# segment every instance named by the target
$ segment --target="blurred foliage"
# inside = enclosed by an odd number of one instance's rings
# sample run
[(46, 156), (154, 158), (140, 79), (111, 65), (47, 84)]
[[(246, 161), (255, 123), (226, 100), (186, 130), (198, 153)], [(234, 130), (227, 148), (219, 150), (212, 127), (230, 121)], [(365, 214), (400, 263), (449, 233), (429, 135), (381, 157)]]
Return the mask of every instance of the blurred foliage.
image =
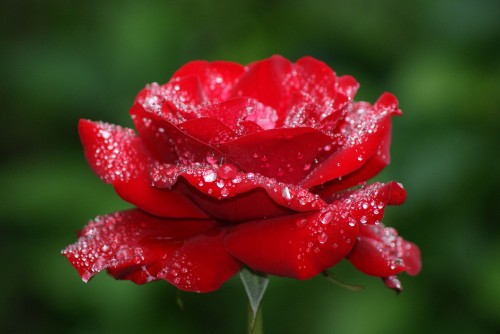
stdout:
[(362, 83), (358, 98), (373, 101), (386, 89), (398, 97), (405, 116), (395, 119), (392, 150), (393, 162), (377, 179), (402, 181), (409, 193), (406, 205), (388, 210), (385, 221), (422, 248), (424, 267), (419, 277), (402, 277), (406, 291), (396, 298), (379, 280), (356, 272), (348, 263), (342, 263), (332, 271), (344, 281), (367, 286), (363, 292), (354, 293), (332, 285), (320, 277), (305, 282), (273, 277), (264, 300), (264, 322), (267, 333), (499, 333), (500, 326), (500, 198), (499, 194), (500, 66), (500, 2), (495, 0), (349, 1), (231, 1), (129, 1), (11, 0), (0, 4), (0, 96), (2, 103), (0, 186), (0, 248), (4, 265), (0, 280), (0, 330), (4, 333), (241, 333), (245, 327), (246, 304), (243, 287), (236, 278), (212, 294), (181, 293), (185, 309), (177, 308), (175, 289), (163, 281), (139, 287), (129, 282), (116, 282), (104, 273), (85, 285), (58, 251), (76, 239), (75, 234), (91, 217), (129, 207), (102, 183), (91, 173), (84, 160), (75, 127), (80, 117), (132, 126), (127, 112), (136, 93), (148, 82), (166, 82), (174, 70), (191, 59), (223, 59), (246, 63), (279, 53), (292, 60), (308, 54), (324, 61), (341, 74), (352, 74)]

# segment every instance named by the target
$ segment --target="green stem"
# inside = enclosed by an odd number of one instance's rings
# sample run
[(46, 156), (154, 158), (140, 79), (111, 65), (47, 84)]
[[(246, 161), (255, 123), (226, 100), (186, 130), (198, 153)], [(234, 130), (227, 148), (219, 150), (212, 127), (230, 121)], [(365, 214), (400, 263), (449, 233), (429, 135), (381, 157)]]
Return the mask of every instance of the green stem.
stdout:
[(248, 305), (248, 315), (247, 319), (248, 323), (248, 334), (262, 334), (263, 332), (262, 311), (262, 305), (259, 306), (257, 313), (254, 317), (254, 314), (251, 306), (249, 302)]

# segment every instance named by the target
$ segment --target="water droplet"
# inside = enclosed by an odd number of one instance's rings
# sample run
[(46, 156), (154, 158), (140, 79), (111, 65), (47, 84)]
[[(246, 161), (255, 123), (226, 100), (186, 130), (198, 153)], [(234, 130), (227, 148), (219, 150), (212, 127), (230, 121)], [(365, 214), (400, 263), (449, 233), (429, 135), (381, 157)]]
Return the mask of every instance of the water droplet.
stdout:
[(304, 163), (303, 170), (305, 171), (309, 170), (311, 168), (311, 164), (310, 163), (306, 163), (305, 165)]
[(367, 204), (369, 203), (365, 202), (362, 204), (362, 208), (365, 209), (367, 209), (369, 205)]
[(367, 217), (366, 216), (362, 216), (360, 219), (360, 221), (362, 224), (366, 224), (367, 222)]
[(357, 158), (358, 161), (362, 161), (363, 159), (362, 155), (359, 155)]
[(328, 152), (329, 151), (333, 148), (332, 147), (330, 144), (328, 144), (323, 147), (324, 151)]
[(318, 235), (318, 241), (321, 245), (322, 244), (326, 243), (328, 239), (328, 235), (325, 233), (321, 233), (323, 234)]
[(101, 130), (100, 133), (103, 138), (106, 139), (110, 138), (111, 134), (110, 132), (105, 130)]
[(308, 221), (307, 219), (303, 218), (304, 219), (300, 219), (296, 221), (296, 226), (299, 227), (303, 227), (307, 225)]
[(349, 226), (354, 227), (356, 225), (356, 221), (354, 219), (350, 219), (348, 223)]
[(287, 186), (282, 189), (282, 194), (283, 198), (288, 199), (286, 200), (291, 200), (291, 197), (292, 199), (290, 192), (290, 190)]
[(222, 179), (230, 179), (236, 176), (237, 172), (237, 171), (236, 167), (230, 164), (223, 164), (218, 170), (218, 176)]
[(330, 223), (333, 218), (333, 216), (332, 212), (328, 211), (329, 212), (322, 213), (319, 218), (321, 223), (325, 225)]
[(217, 176), (213, 170), (205, 170), (203, 173), (203, 178), (205, 181), (206, 182), (212, 182), (216, 180)]
[(224, 197), (227, 197), (229, 194), (230, 193), (228, 189), (226, 188), (222, 188), (220, 193), (222, 193), (220, 194)]

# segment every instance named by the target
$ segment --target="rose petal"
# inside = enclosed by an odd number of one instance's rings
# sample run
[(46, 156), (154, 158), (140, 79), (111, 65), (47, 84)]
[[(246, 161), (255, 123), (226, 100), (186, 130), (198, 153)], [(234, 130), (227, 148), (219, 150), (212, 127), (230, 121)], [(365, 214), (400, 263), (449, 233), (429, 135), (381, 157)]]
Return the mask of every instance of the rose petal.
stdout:
[(335, 72), (325, 63), (314, 58), (306, 56), (301, 58), (296, 62), (296, 66), (298, 74), (301, 78), (301, 90), (313, 97), (315, 101), (322, 102), (326, 99), (330, 99), (333, 100), (336, 94), (336, 85), (337, 85)]
[[(155, 265), (164, 261), (165, 257), (172, 257), (177, 249), (181, 247), (184, 240), (211, 230), (218, 224), (211, 220), (191, 220), (161, 219), (147, 214), (139, 210), (128, 210), (100, 217), (90, 222), (79, 234), (79, 238), (77, 242), (69, 246), (62, 252), (78, 271), (83, 280), (87, 281), (99, 272), (105, 269), (112, 268), (117, 278), (132, 279), (138, 284), (157, 279), (156, 275), (158, 269), (154, 270)], [(148, 277), (143, 276), (148, 273)]]
[(267, 59), (250, 64), (246, 72), (240, 78), (233, 88), (232, 97), (249, 97), (254, 98), (265, 105), (271, 107), (277, 111), (279, 119), (284, 119), (284, 114), (285, 109), (289, 104), (292, 94), (296, 89), (296, 84), (292, 75), (293, 69), (292, 63), (288, 60), (280, 56), (273, 56)]
[[(207, 100), (205, 96), (203, 88), (199, 78), (195, 77), (186, 77), (170, 81), (161, 87), (160, 94), (167, 103), (167, 105), (173, 108), (179, 112), (179, 115), (182, 115), (184, 119), (191, 119), (199, 116), (197, 110), (199, 106), (204, 104)], [(164, 111), (170, 109), (162, 109)]]
[(235, 162), (244, 171), (257, 173), (274, 178), (279, 181), (287, 183), (299, 183), (310, 171), (315, 163), (315, 159), (321, 152), (331, 141), (330, 137), (317, 130), (310, 128), (282, 128), (278, 129), (268, 130), (241, 137), (229, 142), (223, 143), (217, 147), (227, 158)]
[[(156, 136), (162, 139), (157, 141), (156, 146), (154, 150), (169, 150), (174, 150), (180, 161), (184, 163), (199, 162), (206, 162), (208, 159), (221, 160), (223, 155), (215, 148), (207, 143), (203, 142), (183, 131), (180, 128), (158, 114), (148, 111), (138, 103), (135, 103), (130, 111), (135, 124), (139, 131), (141, 137), (149, 138), (153, 141)], [(151, 141), (147, 140), (144, 142), (148, 143)], [(163, 162), (163, 160), (158, 161)]]
[(154, 160), (166, 163), (175, 163), (178, 159), (174, 143), (170, 136), (165, 132), (164, 121), (158, 121), (159, 116), (155, 116), (151, 118), (152, 113), (146, 111), (142, 105), (136, 102), (131, 108), (130, 113), (135, 125), (143, 143), (147, 148)]
[[(302, 211), (318, 210), (325, 205), (324, 201), (302, 188), (289, 184), (278, 182), (272, 178), (268, 178), (258, 174), (241, 172), (233, 165), (226, 164), (222, 166), (202, 164), (182, 165), (168, 165), (156, 164), (149, 167), (153, 186), (161, 189), (168, 188), (172, 192), (182, 193), (211, 216), (233, 223), (289, 214), (295, 211), (304, 212)], [(229, 174), (228, 169), (233, 170)]]
[(339, 191), (344, 190), (363, 183), (375, 176), (379, 173), (390, 163), (391, 126), (390, 125), (385, 129), (385, 134), (375, 154), (369, 158), (363, 166), (356, 170), (338, 179), (335, 179), (320, 186), (316, 192), (323, 197), (328, 197)]
[[(341, 140), (341, 148), (337, 150), (332, 154), (322, 159), (314, 170), (305, 178), (301, 185), (305, 187), (309, 187), (324, 183), (327, 181), (344, 176), (362, 167), (377, 151), (386, 137), (391, 125), (391, 116), (398, 113), (399, 108), (394, 109), (392, 104), (389, 108), (384, 102), (380, 104), (377, 102), (374, 107), (364, 102), (360, 102), (355, 104), (353, 108), (346, 117), (343, 123), (338, 129)], [(387, 96), (384, 94), (380, 100), (385, 101)]]
[(356, 243), (352, 251), (347, 258), (356, 268), (366, 274), (381, 277), (387, 277), (406, 271), (411, 275), (415, 275), (419, 273), (421, 268), (421, 260), (420, 251), (416, 245), (403, 239), (397, 235), (397, 231), (391, 227), (386, 228), (382, 225), (360, 225), (360, 234), (357, 238)]
[(402, 284), (398, 278), (397, 275), (392, 275), (394, 276), (384, 277), (382, 279), (383, 281), (386, 286), (387, 287), (393, 290), (398, 294), (402, 292), (403, 291), (403, 287)]
[(174, 255), (166, 264), (164, 268), (158, 275), (159, 278), (163, 278), (180, 289), (188, 291), (203, 292), (207, 292), (216, 290), (227, 280), (233, 276), (241, 269), (242, 265), (226, 251), (224, 244), (224, 239), (225, 235), (223, 231), (219, 230), (206, 233), (202, 235), (196, 236), (188, 240), (176, 251)]
[(226, 101), (219, 103), (211, 104), (205, 107), (202, 111), (204, 116), (217, 119), (236, 132), (239, 130), (239, 125), (254, 109), (265, 108), (262, 104), (254, 99), (243, 97), (238, 98), (232, 98)]
[(133, 130), (110, 124), (101, 122), (93, 122), (88, 120), (80, 119), (78, 126), (78, 130), (84, 150), (85, 157), (91, 168), (104, 182), (109, 183), (116, 181), (127, 181), (134, 178), (145, 169), (145, 165), (151, 160), (140, 139), (135, 134)]
[(224, 61), (206, 62), (208, 61), (192, 61), (181, 67), (173, 76), (171, 80), (172, 81), (187, 77), (193, 76), (198, 78), (204, 90), (204, 92), (210, 102), (214, 103), (223, 101), (227, 99), (235, 82), (244, 72), (245, 68), (241, 65), (236, 63)]
[(164, 118), (169, 119), (176, 124), (191, 119), (202, 116), (199, 111), (200, 106), (204, 104), (206, 100), (200, 81), (197, 77), (187, 77), (172, 81), (164, 85), (160, 86), (156, 83), (147, 86), (136, 98), (135, 102), (140, 104), (147, 110), (162, 115)]
[(140, 139), (132, 130), (109, 124), (84, 120), (80, 120), (78, 129), (87, 160), (93, 171), (107, 183), (112, 183), (118, 194), (125, 200), (154, 215), (170, 217), (206, 217), (206, 215), (190, 201), (181, 194), (160, 190), (149, 186), (151, 184), (146, 165), (152, 161)]
[(302, 279), (308, 279), (336, 264), (351, 250), (358, 231), (358, 224), (348, 217), (343, 218), (336, 207), (329, 207), (319, 211), (311, 212), (255, 221), (235, 226), (228, 234), (226, 238), (226, 246), (229, 253), (254, 270), (274, 275)]
[(329, 203), (333, 205), (340, 205), (346, 213), (356, 221), (362, 224), (379, 224), (382, 220), (386, 205), (400, 205), (406, 200), (406, 191), (400, 183), (394, 182), (387, 183), (376, 183), (348, 192), (335, 195), (330, 198), (323, 198)]
[(359, 84), (355, 79), (355, 78), (349, 75), (343, 75), (345, 76), (338, 77), (337, 80), (337, 91), (342, 94), (346, 96), (352, 101), (354, 98), (360, 85)]
[(178, 128), (186, 134), (195, 138), (202, 142), (206, 143), (212, 146), (215, 144), (228, 141), (232, 139), (236, 138), (236, 133), (219, 120), (214, 118), (203, 117), (187, 121), (178, 125)]

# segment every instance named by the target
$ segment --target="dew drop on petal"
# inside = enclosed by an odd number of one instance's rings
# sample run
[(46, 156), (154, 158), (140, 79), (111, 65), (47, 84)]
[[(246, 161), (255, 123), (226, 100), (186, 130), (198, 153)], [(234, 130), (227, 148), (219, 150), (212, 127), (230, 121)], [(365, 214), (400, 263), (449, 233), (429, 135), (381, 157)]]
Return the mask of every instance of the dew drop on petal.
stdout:
[(212, 170), (207, 170), (203, 172), (203, 178), (205, 181), (206, 182), (211, 182), (215, 181), (217, 177), (216, 173)]
[(229, 194), (230, 193), (228, 189), (226, 188), (222, 188), (220, 192), (223, 197), (227, 197)]
[(236, 167), (230, 164), (225, 164), (221, 166), (220, 166), (217, 173), (220, 178), (225, 180), (230, 179), (236, 176), (237, 172), (237, 171)]
[(290, 200), (292, 198), (290, 193), (290, 189), (288, 187), (284, 187), (282, 190), (282, 194), (283, 198), (288, 199), (286, 200)]
[(300, 219), (296, 221), (296, 226), (299, 227), (303, 227), (307, 225), (308, 221), (307, 219), (303, 218), (304, 219)]
[(322, 213), (319, 218), (321, 223), (325, 225), (330, 223), (333, 217), (333, 215), (332, 213), (328, 211), (329, 212)]
[(318, 235), (318, 241), (321, 245), (322, 244), (326, 243), (328, 239), (328, 235), (325, 233), (320, 233), (322, 234)]
[(211, 155), (207, 155), (206, 160), (208, 163), (212, 165), (217, 163), (217, 160), (213, 154)]
[(101, 133), (102, 138), (106, 139), (110, 138), (111, 134), (109, 131), (105, 130), (100, 130), (100, 135)]

